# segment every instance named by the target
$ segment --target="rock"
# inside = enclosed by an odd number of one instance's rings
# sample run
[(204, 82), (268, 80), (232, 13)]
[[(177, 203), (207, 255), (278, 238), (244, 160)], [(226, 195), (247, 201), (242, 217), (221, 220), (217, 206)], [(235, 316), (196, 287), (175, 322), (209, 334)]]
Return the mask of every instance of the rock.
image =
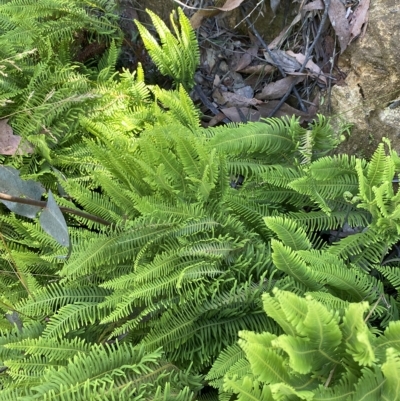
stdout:
[(243, 86), (243, 87), (236, 89), (234, 89), (234, 93), (238, 94), (240, 96), (251, 99), (254, 97), (254, 92), (252, 87), (250, 86)]
[(393, 107), (400, 94), (400, 54), (399, 50), (400, 38), (400, 5), (398, 0), (376, 0), (370, 3), (369, 20), (365, 36), (361, 39), (357, 39), (348, 47), (339, 60), (339, 68), (348, 75), (341, 86), (337, 85), (332, 88), (332, 122), (338, 127), (343, 121), (354, 124), (351, 135), (348, 140), (341, 145), (339, 151), (362, 156), (370, 156), (383, 136), (391, 139), (393, 148), (400, 152), (400, 142), (398, 137), (400, 133), (400, 110)]
[(388, 107), (383, 110), (381, 110), (379, 114), (379, 118), (382, 122), (384, 124), (388, 126), (392, 127), (396, 140), (393, 137), (393, 145), (395, 149), (399, 150), (400, 147), (397, 142), (399, 141), (400, 135), (400, 107), (395, 108), (393, 109), (389, 107)]
[(171, 12), (176, 8), (176, 3), (172, 0), (162, 0), (164, 1), (156, 0), (137, 0), (133, 3), (132, 0), (119, 0), (119, 2), (126, 2), (135, 4), (139, 18), (142, 23), (149, 23), (151, 26), (151, 20), (145, 11), (145, 9), (149, 9), (154, 12), (169, 26), (170, 16)]

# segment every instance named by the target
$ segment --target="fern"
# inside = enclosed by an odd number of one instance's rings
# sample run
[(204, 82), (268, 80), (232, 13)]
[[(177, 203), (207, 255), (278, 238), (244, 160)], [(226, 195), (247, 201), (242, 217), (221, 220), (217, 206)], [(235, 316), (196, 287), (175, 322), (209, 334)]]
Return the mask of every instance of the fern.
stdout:
[(195, 35), (189, 21), (186, 17), (181, 9), (178, 9), (178, 17), (180, 30), (175, 22), (172, 14), (170, 19), (175, 35), (171, 32), (163, 21), (155, 14), (149, 10), (147, 11), (157, 32), (160, 37), (161, 43), (161, 47), (156, 40), (142, 24), (137, 21), (135, 21), (144, 43), (150, 55), (158, 67), (161, 73), (165, 75), (169, 75), (174, 78), (176, 84), (181, 84), (187, 89), (191, 89), (194, 83), (194, 74), (199, 62), (199, 52)]
[[(54, 193), (57, 204), (79, 213), (65, 215), (71, 245), (69, 254), (41, 225), (40, 216), (21, 217), (2, 208), (0, 255), (0, 307), (6, 315), (0, 322), (1, 399), (148, 399), (173, 400), (216, 399), (216, 392), (200, 394), (205, 378), (219, 391), (219, 399), (361, 399), (368, 390), (377, 399), (397, 399), (399, 280), (395, 266), (384, 266), (384, 259), (399, 237), (399, 193), (392, 187), (392, 178), (399, 173), (399, 158), (389, 145), (381, 145), (370, 162), (346, 156), (326, 156), (337, 142), (328, 120), (320, 116), (306, 128), (295, 119), (267, 119), (262, 122), (201, 129), (199, 114), (186, 90), (191, 89), (199, 54), (195, 36), (181, 10), (177, 21), (171, 19), (172, 33), (159, 18), (152, 16), (161, 45), (139, 24), (140, 34), (161, 71), (174, 77), (176, 88), (172, 91), (146, 85), (142, 68), (135, 72), (116, 70), (121, 40), (112, 1), (0, 1), (0, 64), (8, 76), (1, 76), (3, 117), (8, 116), (14, 131), (33, 142), (35, 155), (2, 159), (5, 164), (19, 170), (22, 179), (37, 180)], [(76, 48), (85, 33), (106, 46), (90, 66), (76, 60)], [(318, 232), (339, 233), (345, 225), (357, 228), (356, 234), (323, 243)]]
[[(219, 375), (224, 374), (222, 385), (220, 381), (215, 382), (223, 393), (237, 394), (238, 399), (281, 399), (289, 394), (304, 399), (331, 399), (356, 400), (372, 394), (373, 399), (384, 399), (398, 396), (397, 386), (398, 350), (389, 346), (388, 340), (400, 327), (397, 322), (392, 324), (378, 337), (373, 336), (363, 318), (367, 303), (349, 304), (341, 316), (333, 311), (329, 312), (323, 305), (310, 297), (302, 298), (288, 292), (274, 290), (274, 296), (264, 295), (264, 307), (267, 313), (280, 309), (279, 320), (286, 333), (278, 336), (268, 332), (257, 334), (247, 331), (241, 332), (239, 343), (249, 364), (250, 372), (242, 371), (232, 376), (230, 370), (217, 371)], [(217, 367), (227, 362), (231, 355), (232, 351), (221, 355)], [(389, 365), (393, 368), (389, 373)], [(215, 377), (212, 373), (208, 378)]]
[[(183, 400), (189, 400), (192, 395), (189, 390), (184, 384), (186, 375), (182, 371), (182, 378), (175, 367), (160, 360), (161, 354), (159, 350), (152, 353), (144, 353), (143, 348), (135, 348), (125, 345), (116, 344), (114, 345), (93, 345), (83, 351), (76, 351), (74, 356), (70, 355), (69, 364), (58, 368), (49, 363), (45, 369), (43, 380), (34, 387), (31, 393), (22, 387), (17, 387), (16, 391), (19, 397), (28, 397), (28, 399), (49, 398), (58, 400), (65, 399), (89, 399), (94, 394), (98, 394), (99, 399), (107, 400), (111, 398), (120, 400), (136, 396), (136, 399), (145, 399), (150, 396), (159, 397), (164, 391), (171, 396), (175, 394)], [(171, 382), (176, 383), (173, 387)]]

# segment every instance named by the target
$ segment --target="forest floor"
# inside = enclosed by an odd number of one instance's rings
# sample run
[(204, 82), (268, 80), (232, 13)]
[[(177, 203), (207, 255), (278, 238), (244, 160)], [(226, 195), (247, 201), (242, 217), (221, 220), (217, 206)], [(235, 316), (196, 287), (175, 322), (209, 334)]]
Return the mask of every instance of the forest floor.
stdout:
[[(296, 116), (306, 123), (313, 120), (318, 112), (330, 112), (330, 95), (333, 85), (343, 85), (346, 75), (338, 66), (338, 58), (350, 42), (363, 33), (368, 11), (367, 2), (348, 1), (344, 4), (339, 0), (316, 0), (308, 2), (291, 2), (283, 0), (258, 1), (252, 0), (188, 0), (184, 2), (168, 1), (159, 9), (158, 2), (146, 1), (145, 5), (160, 15), (168, 24), (168, 14), (174, 6), (182, 7), (197, 32), (201, 59), (195, 78), (197, 84), (192, 94), (203, 114), (202, 122), (204, 126), (213, 126), (219, 123), (257, 121), (266, 117)], [(134, 3), (122, 1), (120, 2), (121, 16), (121, 25), (125, 33), (124, 63), (135, 65), (139, 62), (143, 63), (149, 81), (168, 86), (169, 81), (160, 76), (144, 50), (133, 24), (129, 20), (136, 18), (147, 23), (142, 0)], [(346, 125), (341, 128), (343, 132), (347, 129)]]

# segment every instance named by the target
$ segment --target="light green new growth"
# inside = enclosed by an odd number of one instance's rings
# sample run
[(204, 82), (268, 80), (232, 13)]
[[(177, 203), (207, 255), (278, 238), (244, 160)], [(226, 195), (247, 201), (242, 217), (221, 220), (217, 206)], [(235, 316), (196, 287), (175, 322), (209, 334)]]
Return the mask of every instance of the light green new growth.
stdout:
[(143, 41), (151, 57), (156, 64), (163, 75), (168, 75), (172, 77), (177, 85), (182, 84), (188, 91), (194, 84), (194, 74), (199, 62), (199, 51), (195, 33), (190, 24), (190, 22), (179, 7), (178, 12), (178, 18), (179, 28), (173, 14), (171, 14), (170, 22), (175, 34), (175, 36), (169, 29), (163, 21), (155, 14), (149, 10), (147, 11), (151, 18), (153, 25), (156, 30), (161, 42), (161, 47), (157, 41), (143, 25), (139, 22), (135, 21)]
[(220, 388), (220, 399), (226, 399), (234, 394), (238, 400), (259, 400), (263, 401), (295, 399), (302, 400), (330, 400), (357, 401), (362, 399), (381, 400), (399, 400), (398, 386), (400, 381), (400, 348), (398, 338), (400, 334), (400, 322), (392, 322), (384, 332), (377, 336), (372, 332), (364, 318), (365, 313), (368, 309), (368, 303), (351, 303), (340, 309), (330, 308), (315, 299), (311, 293), (304, 298), (287, 291), (275, 289), (273, 295), (263, 294), (264, 311), (277, 321), (281, 329), (278, 334), (241, 331), (238, 343), (242, 351), (235, 344), (221, 354), (207, 378), (213, 380), (214, 385)]

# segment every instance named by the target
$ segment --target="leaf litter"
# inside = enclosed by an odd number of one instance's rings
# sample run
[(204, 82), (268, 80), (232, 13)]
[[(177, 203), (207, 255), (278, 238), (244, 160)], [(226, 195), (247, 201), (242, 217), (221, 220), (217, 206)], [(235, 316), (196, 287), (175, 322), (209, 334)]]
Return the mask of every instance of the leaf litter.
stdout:
[[(196, 89), (193, 96), (200, 105), (203, 113), (203, 125), (212, 126), (221, 123), (254, 121), (273, 116), (298, 116), (302, 122), (312, 121), (318, 111), (320, 93), (326, 94), (335, 83), (343, 81), (343, 73), (337, 65), (338, 59), (350, 43), (364, 34), (368, 20), (369, 0), (309, 0), (293, 1), (290, 12), (284, 10), (280, 0), (186, 0), (188, 7), (185, 11), (190, 17), (193, 28), (197, 30), (201, 53), (201, 64), (196, 77)], [(289, 21), (270, 43), (254, 28), (257, 20), (265, 21), (265, 25), (272, 23), (276, 13), (284, 13), (283, 21)]]

